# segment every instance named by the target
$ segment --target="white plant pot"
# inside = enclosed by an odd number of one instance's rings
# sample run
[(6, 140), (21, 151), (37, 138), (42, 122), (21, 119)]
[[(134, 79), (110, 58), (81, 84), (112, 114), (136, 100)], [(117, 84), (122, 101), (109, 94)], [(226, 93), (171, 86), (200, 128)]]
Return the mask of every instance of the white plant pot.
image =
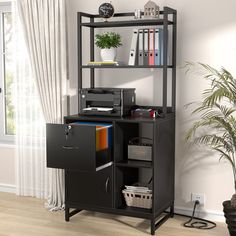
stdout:
[(112, 48), (108, 49), (101, 49), (100, 55), (101, 54), (102, 61), (106, 62), (107, 61), (114, 61), (116, 57), (116, 48)]

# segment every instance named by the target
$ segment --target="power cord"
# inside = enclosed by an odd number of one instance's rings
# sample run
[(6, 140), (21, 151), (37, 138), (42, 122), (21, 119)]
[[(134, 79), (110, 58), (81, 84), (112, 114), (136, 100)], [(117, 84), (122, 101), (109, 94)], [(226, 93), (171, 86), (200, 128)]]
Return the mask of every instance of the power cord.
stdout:
[[(216, 227), (216, 223), (211, 221), (200, 218), (194, 216), (196, 207), (199, 203), (200, 205), (199, 201), (195, 201), (192, 215), (190, 219), (183, 224), (184, 227), (193, 228), (204, 230), (207, 230), (212, 229)], [(186, 217), (190, 217), (188, 216), (183, 214), (175, 213), (175, 215), (183, 216)]]

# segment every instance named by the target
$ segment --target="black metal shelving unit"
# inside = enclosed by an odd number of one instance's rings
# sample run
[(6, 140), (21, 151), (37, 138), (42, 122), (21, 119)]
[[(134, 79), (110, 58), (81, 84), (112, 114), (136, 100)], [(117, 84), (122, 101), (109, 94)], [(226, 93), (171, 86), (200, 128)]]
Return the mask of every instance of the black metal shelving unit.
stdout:
[[(86, 68), (90, 69), (90, 87), (93, 88), (95, 87), (95, 75), (94, 70), (104, 68), (108, 69), (110, 68), (125, 69), (150, 68), (163, 69), (163, 74), (162, 76), (163, 80), (162, 109), (164, 114), (168, 113), (167, 112), (167, 99), (168, 95), (167, 90), (168, 84), (167, 86), (168, 69), (171, 69), (172, 88), (171, 91), (171, 106), (172, 112), (175, 112), (176, 96), (176, 43), (177, 21), (177, 11), (173, 9), (168, 7), (164, 7), (164, 11), (160, 11), (160, 18), (156, 19), (122, 20), (121, 18), (134, 17), (134, 13), (118, 13), (114, 14), (113, 21), (104, 22), (98, 21), (99, 15), (94, 15), (81, 12), (78, 12), (77, 17), (78, 33), (77, 38), (78, 36), (78, 87), (82, 89), (82, 69)], [(128, 27), (142, 27), (144, 26), (159, 26), (163, 27), (163, 65), (153, 66), (131, 66), (127, 65), (113, 66), (100, 66), (82, 65), (82, 56), (81, 52), (82, 50), (82, 27), (90, 27), (90, 61), (95, 61), (94, 48), (94, 33), (96, 28), (105, 28)], [(171, 40), (172, 46), (172, 53), (171, 51), (172, 58), (171, 65), (168, 65), (168, 31), (169, 27), (172, 27), (172, 36)], [(90, 22), (83, 23), (84, 18)]]
[[(163, 83), (162, 106), (158, 107), (163, 113), (162, 117), (154, 118), (114, 117), (92, 116), (82, 116), (78, 115), (66, 116), (63, 125), (47, 124), (47, 166), (53, 168), (60, 168), (65, 169), (65, 220), (69, 222), (69, 218), (83, 210), (88, 210), (142, 218), (150, 220), (151, 234), (154, 235), (156, 229), (170, 217), (173, 217), (174, 211), (174, 177), (175, 155), (175, 107), (176, 85), (176, 26), (177, 14), (175, 10), (165, 6), (158, 19), (150, 19), (130, 20), (126, 18), (133, 18), (134, 13), (115, 13), (111, 22), (102, 22), (99, 16), (80, 12), (77, 13), (78, 33), (78, 89), (82, 89), (82, 69), (90, 70), (90, 87), (95, 88), (95, 69), (134, 69), (151, 68), (157, 70), (162, 70)], [(94, 36), (96, 28), (135, 27), (142, 27), (145, 26), (157, 26), (163, 28), (163, 65), (153, 66), (131, 66), (127, 65), (115, 66), (90, 66), (82, 64), (82, 47), (83, 41), (82, 28), (87, 26), (90, 30), (90, 60), (94, 61), (95, 57), (94, 52)], [(138, 181), (142, 170), (148, 171), (152, 178), (152, 208), (150, 209), (126, 206), (122, 191), (125, 185), (131, 185)], [(68, 137), (67, 131), (70, 125), (77, 121), (96, 122), (106, 123), (112, 125), (112, 147), (109, 151), (109, 163), (105, 168), (101, 169), (97, 168), (96, 157), (97, 159), (95, 128), (88, 125), (84, 126), (76, 125), (69, 128), (73, 130)], [(137, 161), (128, 159), (128, 146), (129, 140), (135, 137), (140, 137), (144, 131), (147, 137), (152, 138), (152, 161)], [(167, 94), (167, 81), (168, 73), (171, 73), (172, 84), (171, 94)], [(172, 51), (168, 52), (167, 47), (168, 30), (172, 31), (171, 35)], [(167, 64), (168, 53), (172, 53), (172, 60), (170, 64)], [(171, 105), (167, 107), (167, 97), (171, 95)]]

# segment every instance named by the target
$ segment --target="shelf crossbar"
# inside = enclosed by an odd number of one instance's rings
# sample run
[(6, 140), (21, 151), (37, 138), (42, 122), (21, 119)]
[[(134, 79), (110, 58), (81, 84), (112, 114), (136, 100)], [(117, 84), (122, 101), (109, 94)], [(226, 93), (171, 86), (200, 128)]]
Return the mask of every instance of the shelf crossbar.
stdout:
[[(163, 19), (149, 19), (145, 20), (143, 19), (141, 20), (133, 20), (125, 21), (127, 20), (119, 21), (111, 21), (87, 23), (81, 23), (81, 26), (96, 28), (101, 28), (118, 27), (124, 27), (141, 26), (148, 26), (163, 25)], [(168, 24), (171, 25), (174, 23), (172, 21), (168, 21)]]

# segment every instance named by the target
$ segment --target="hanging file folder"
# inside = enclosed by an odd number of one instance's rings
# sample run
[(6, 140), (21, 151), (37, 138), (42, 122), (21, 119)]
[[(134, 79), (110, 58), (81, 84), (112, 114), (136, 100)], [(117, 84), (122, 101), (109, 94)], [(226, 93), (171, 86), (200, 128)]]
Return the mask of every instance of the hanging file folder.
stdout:
[(111, 130), (112, 125), (110, 124), (99, 123), (93, 122), (89, 122), (77, 121), (79, 122), (70, 123), (73, 125), (77, 125), (75, 124), (82, 125), (95, 126), (96, 128), (96, 151), (99, 151), (113, 147), (112, 146), (112, 128)]

